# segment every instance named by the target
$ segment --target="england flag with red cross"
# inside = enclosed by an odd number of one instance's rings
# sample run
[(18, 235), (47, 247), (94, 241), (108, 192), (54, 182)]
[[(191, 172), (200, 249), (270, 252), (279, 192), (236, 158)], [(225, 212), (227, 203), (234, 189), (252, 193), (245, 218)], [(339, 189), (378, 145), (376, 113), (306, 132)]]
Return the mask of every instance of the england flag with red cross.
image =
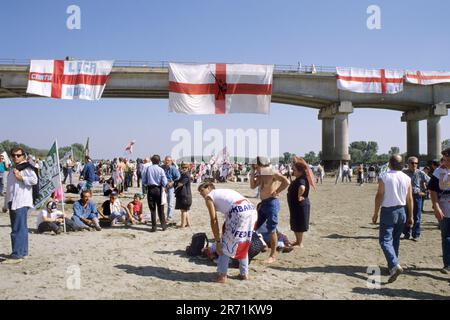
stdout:
[(194, 65), (170, 63), (169, 68), (169, 111), (178, 113), (191, 114), (215, 114), (238, 113), (256, 113), (269, 114), (272, 89), (273, 65), (231, 64), (200, 64)]
[(27, 93), (43, 96), (61, 99), (72, 99), (99, 100), (101, 97), (113, 65), (113, 61), (58, 60), (32, 60), (30, 66)]
[(407, 82), (420, 85), (433, 85), (441, 83), (450, 83), (450, 72), (430, 71), (406, 71), (405, 78)]
[(347, 68), (337, 67), (337, 83), (338, 89), (348, 91), (359, 93), (395, 94), (403, 91), (404, 75), (404, 71), (397, 71), (381, 69), (371, 69)]

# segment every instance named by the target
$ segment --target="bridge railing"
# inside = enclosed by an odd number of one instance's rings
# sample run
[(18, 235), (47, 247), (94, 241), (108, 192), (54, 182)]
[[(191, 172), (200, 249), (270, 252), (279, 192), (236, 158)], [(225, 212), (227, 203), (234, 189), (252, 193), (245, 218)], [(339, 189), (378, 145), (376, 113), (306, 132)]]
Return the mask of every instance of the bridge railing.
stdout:
[[(275, 64), (274, 70), (278, 72), (295, 73), (336, 73), (336, 67), (326, 66), (304, 65), (301, 64), (293, 65), (285, 65)], [(167, 69), (169, 65), (169, 61), (158, 61), (136, 60), (114, 60), (114, 66), (119, 67), (140, 67), (160, 69)], [(30, 59), (4, 59), (0, 58), (0, 65), (15, 65), (19, 66), (24, 65), (30, 65)], [(179, 62), (182, 63), (191, 64), (195, 64), (199, 62)]]

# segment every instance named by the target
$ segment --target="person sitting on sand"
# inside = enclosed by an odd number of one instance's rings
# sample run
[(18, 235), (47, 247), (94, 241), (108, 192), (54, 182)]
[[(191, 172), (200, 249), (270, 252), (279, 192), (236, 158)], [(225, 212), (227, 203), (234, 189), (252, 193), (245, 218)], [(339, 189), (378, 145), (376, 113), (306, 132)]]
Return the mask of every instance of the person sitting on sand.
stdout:
[[(227, 278), (227, 273), (230, 257), (239, 260), (239, 266), (240, 272), (239, 279), (244, 280), (248, 280), (248, 252), (251, 242), (252, 232), (254, 228), (257, 217), (257, 213), (256, 209), (251, 202), (238, 192), (228, 189), (222, 189), (216, 190), (214, 184), (210, 182), (204, 182), (197, 188), (204, 200), (209, 213), (211, 226), (216, 244), (216, 251), (219, 256), (217, 270), (218, 274), (215, 282), (224, 283)], [(217, 212), (224, 213), (224, 218), (223, 233), (220, 235)]]
[(142, 195), (138, 193), (137, 192), (134, 196), (133, 201), (129, 202), (127, 206), (127, 207), (133, 218), (143, 224), (145, 224), (145, 221), (142, 216), (143, 214), (143, 205), (141, 201), (140, 200), (142, 199)]
[(113, 179), (111, 178), (106, 180), (105, 180), (103, 184), (103, 194), (105, 197), (109, 197), (110, 193), (114, 191), (118, 192), (118, 189), (114, 188), (113, 185)]
[(94, 227), (97, 231), (101, 231), (101, 227), (100, 227), (97, 213), (97, 209), (94, 202), (90, 200), (91, 196), (90, 190), (84, 190), (81, 194), (81, 199), (76, 202), (73, 207), (73, 214), (72, 219), (76, 226), (82, 229), (89, 230), (91, 229), (88, 227)]
[(118, 222), (126, 224), (128, 222), (135, 225), (136, 221), (133, 217), (131, 213), (126, 206), (122, 205), (118, 197), (118, 193), (114, 191), (110, 195), (108, 200), (106, 200), (98, 210), (99, 213), (102, 219), (109, 220), (110, 226), (115, 226)]
[[(286, 235), (282, 233), (277, 229), (276, 231), (277, 235), (277, 242), (276, 251), (280, 252), (285, 253), (291, 252), (294, 248), (291, 244), (287, 236), (288, 235)], [(265, 246), (265, 248), (262, 252), (268, 251), (267, 250), (267, 248), (271, 248), (270, 243), (271, 245), (270, 237), (271, 233), (268, 230), (267, 226), (267, 222), (266, 222), (260, 226), (255, 232), (259, 235)], [(258, 211), (260, 209), (261, 203), (258, 203), (257, 208)]]
[[(36, 217), (36, 226), (39, 233), (49, 232), (53, 232), (56, 234), (60, 234), (62, 230), (64, 222), (64, 215), (62, 211), (57, 210), (57, 203), (54, 201), (47, 202), (46, 209), (44, 209), (39, 211)], [(69, 230), (79, 230), (72, 221), (66, 218), (66, 228)]]

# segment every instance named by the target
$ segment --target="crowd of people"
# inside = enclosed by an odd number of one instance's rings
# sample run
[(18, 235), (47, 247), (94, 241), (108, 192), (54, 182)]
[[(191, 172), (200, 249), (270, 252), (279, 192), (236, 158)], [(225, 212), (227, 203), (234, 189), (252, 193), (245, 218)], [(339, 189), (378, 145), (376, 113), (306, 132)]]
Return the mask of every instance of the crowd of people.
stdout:
[[(320, 165), (313, 169), (303, 158), (294, 157), (292, 163), (273, 166), (268, 158), (258, 156), (254, 164), (227, 164), (221, 165), (182, 163), (177, 166), (169, 155), (162, 160), (157, 154), (150, 158), (133, 160), (119, 158), (109, 161), (94, 163), (88, 155), (81, 166), (70, 157), (62, 164), (67, 191), (79, 194), (79, 199), (73, 202), (72, 216), (68, 217), (58, 209), (58, 202), (64, 198), (64, 193), (56, 190), (43, 209), (37, 214), (36, 225), (38, 233), (51, 232), (58, 234), (65, 231), (98, 230), (119, 225), (150, 224), (152, 232), (157, 232), (158, 221), (162, 231), (166, 231), (169, 225), (175, 225), (174, 212), (179, 209), (181, 218), (178, 228), (185, 228), (192, 225), (189, 213), (193, 200), (191, 184), (198, 183), (198, 191), (205, 201), (215, 242), (215, 251), (218, 256), (216, 281), (222, 283), (227, 280), (227, 271), (230, 259), (239, 260), (240, 280), (249, 279), (248, 266), (248, 254), (254, 230), (264, 233), (269, 249), (269, 255), (265, 261), (270, 264), (277, 260), (277, 252), (280, 247), (278, 220), (280, 208), (280, 194), (286, 190), (290, 217), (290, 228), (296, 239), (291, 243), (282, 235), (281, 245), (291, 249), (304, 247), (304, 235), (309, 229), (311, 206), (309, 198), (310, 188), (316, 189), (316, 183), (322, 183), (324, 169)], [(377, 223), (380, 216), (379, 242), (386, 259), (390, 273), (389, 282), (393, 282), (404, 271), (399, 262), (400, 237), (419, 241), (421, 234), (421, 217), (424, 199), (430, 196), (436, 217), (440, 223), (444, 267), (442, 271), (450, 274), (450, 149), (445, 149), (440, 163), (434, 162), (432, 167), (419, 170), (417, 157), (409, 157), (405, 169), (401, 155), (394, 155), (390, 158), (387, 170), (382, 172), (376, 167), (368, 167), (366, 179), (364, 166), (357, 166), (358, 183), (374, 180), (378, 181), (378, 189), (375, 199), (375, 208), (372, 222)], [(6, 189), (3, 212), (9, 211), (11, 222), (11, 234), (12, 254), (2, 263), (18, 263), (28, 255), (28, 237), (27, 214), (29, 209), (33, 207), (33, 187), (38, 183), (39, 162), (28, 160), (23, 148), (13, 148), (10, 153), (13, 163), (10, 168), (0, 157), (0, 195)], [(250, 188), (258, 190), (259, 203), (255, 207), (251, 201), (230, 187), (216, 189), (215, 184), (229, 181), (240, 181), (249, 183)], [(91, 200), (95, 183), (103, 183), (103, 195), (109, 199), (98, 204)], [(131, 202), (123, 202), (123, 195), (135, 182), (141, 192), (135, 193)], [(342, 180), (351, 181), (351, 168), (345, 163), (342, 167)], [(151, 218), (145, 219), (142, 201), (146, 197)], [(73, 175), (77, 172), (80, 176), (79, 186), (73, 186)], [(218, 213), (223, 214), (224, 226), (219, 228)]]

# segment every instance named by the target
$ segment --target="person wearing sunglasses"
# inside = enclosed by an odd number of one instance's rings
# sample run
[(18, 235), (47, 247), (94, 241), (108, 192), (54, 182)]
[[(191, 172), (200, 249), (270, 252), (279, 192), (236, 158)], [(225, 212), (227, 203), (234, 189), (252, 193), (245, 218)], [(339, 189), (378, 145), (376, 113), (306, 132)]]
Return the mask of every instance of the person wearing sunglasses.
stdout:
[(38, 184), (38, 178), (33, 168), (26, 160), (25, 152), (22, 148), (16, 147), (11, 150), (11, 157), (14, 164), (14, 169), (10, 170), (7, 179), (7, 188), (3, 212), (6, 212), (9, 208), (11, 224), (11, 235), (12, 253), (7, 260), (3, 261), (4, 264), (17, 263), (21, 262), (28, 254), (28, 236), (27, 215), (28, 211), (33, 205), (33, 201), (32, 186)]
[(408, 175), (411, 179), (412, 188), (413, 196), (413, 214), (414, 224), (412, 227), (405, 224), (405, 228), (403, 232), (404, 236), (404, 239), (410, 239), (412, 233), (412, 241), (418, 241), (420, 237), (421, 233), (420, 224), (421, 226), (421, 219), (422, 203), (425, 192), (422, 191), (425, 190), (430, 179), (424, 172), (418, 169), (419, 162), (417, 157), (412, 156), (408, 158), (408, 168), (403, 170), (404, 173)]

